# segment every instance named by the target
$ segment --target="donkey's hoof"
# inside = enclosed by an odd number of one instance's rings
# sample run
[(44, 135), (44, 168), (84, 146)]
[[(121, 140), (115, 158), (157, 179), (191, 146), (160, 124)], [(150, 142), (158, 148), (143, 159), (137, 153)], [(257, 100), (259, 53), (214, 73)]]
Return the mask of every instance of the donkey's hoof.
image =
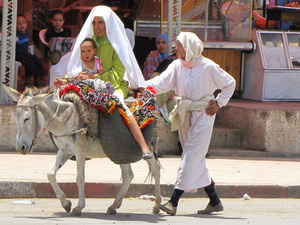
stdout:
[(152, 213), (155, 214), (159, 214), (160, 210), (158, 207), (153, 207)]
[(106, 214), (109, 215), (116, 215), (117, 211), (118, 210), (111, 208), (113, 207), (109, 207), (107, 210)]
[(75, 208), (72, 210), (71, 216), (81, 216), (82, 213), (81, 210), (79, 210)]
[(71, 210), (72, 204), (70, 200), (67, 200), (62, 203), (62, 207), (64, 208), (66, 212), (70, 212)]

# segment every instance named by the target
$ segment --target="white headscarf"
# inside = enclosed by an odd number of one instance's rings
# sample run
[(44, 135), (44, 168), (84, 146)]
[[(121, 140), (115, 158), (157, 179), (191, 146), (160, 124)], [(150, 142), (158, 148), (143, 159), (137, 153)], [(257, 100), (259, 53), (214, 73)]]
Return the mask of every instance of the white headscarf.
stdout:
[(92, 23), (95, 17), (103, 17), (106, 27), (106, 34), (113, 48), (116, 52), (118, 56), (123, 64), (126, 70), (124, 77), (125, 80), (128, 81), (131, 88), (146, 87), (146, 84), (144, 78), (137, 62), (130, 44), (125, 32), (125, 29), (123, 24), (119, 18), (109, 7), (105, 6), (97, 6), (92, 9), (81, 30), (77, 38), (68, 66), (68, 75), (74, 76), (81, 72), (82, 68), (82, 63), (80, 55), (80, 45), (84, 39), (88, 37), (92, 38), (94, 34)]
[(177, 39), (182, 45), (186, 53), (186, 54), (184, 62), (183, 60), (181, 61), (184, 66), (188, 67), (192, 67), (200, 64), (205, 63), (206, 59), (202, 54), (203, 50), (203, 44), (201, 40), (197, 37), (197, 35), (191, 32), (180, 32), (180, 33), (177, 37)]

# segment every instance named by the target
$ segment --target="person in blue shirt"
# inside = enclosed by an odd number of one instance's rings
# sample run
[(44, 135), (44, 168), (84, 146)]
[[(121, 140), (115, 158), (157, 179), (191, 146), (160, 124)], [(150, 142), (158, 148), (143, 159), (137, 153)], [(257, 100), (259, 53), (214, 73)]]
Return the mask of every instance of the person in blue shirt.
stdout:
[(21, 62), (21, 63), (25, 68), (25, 76), (26, 74), (25, 86), (30, 87), (34, 86), (39, 87), (40, 87), (40, 81), (42, 76), (45, 75), (45, 71), (41, 62), (36, 55), (34, 55), (28, 52), (29, 34), (28, 30), (27, 29), (27, 24), (26, 19), (23, 15), (19, 14), (18, 16), (17, 14), (17, 31), (16, 38), (17, 36), (16, 47), (16, 55), (15, 60)]

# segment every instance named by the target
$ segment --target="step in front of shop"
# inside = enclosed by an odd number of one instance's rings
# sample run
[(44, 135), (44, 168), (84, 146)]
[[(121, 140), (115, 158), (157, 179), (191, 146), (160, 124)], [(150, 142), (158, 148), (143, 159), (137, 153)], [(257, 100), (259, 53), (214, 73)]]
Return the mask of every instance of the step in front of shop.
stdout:
[(216, 127), (218, 126), (214, 127), (213, 131), (209, 148), (230, 148), (237, 149), (242, 147), (242, 132), (240, 129), (236, 129), (223, 127)]

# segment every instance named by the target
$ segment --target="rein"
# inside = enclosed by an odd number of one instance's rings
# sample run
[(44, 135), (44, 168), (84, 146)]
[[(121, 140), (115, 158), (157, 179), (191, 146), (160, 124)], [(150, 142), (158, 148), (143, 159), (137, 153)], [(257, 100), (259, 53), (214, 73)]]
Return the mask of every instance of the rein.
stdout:
[(81, 133), (81, 135), (83, 135), (87, 133), (87, 128), (81, 128), (81, 129), (73, 131), (70, 132), (62, 135), (53, 135), (56, 137), (60, 137), (67, 136), (72, 134)]

